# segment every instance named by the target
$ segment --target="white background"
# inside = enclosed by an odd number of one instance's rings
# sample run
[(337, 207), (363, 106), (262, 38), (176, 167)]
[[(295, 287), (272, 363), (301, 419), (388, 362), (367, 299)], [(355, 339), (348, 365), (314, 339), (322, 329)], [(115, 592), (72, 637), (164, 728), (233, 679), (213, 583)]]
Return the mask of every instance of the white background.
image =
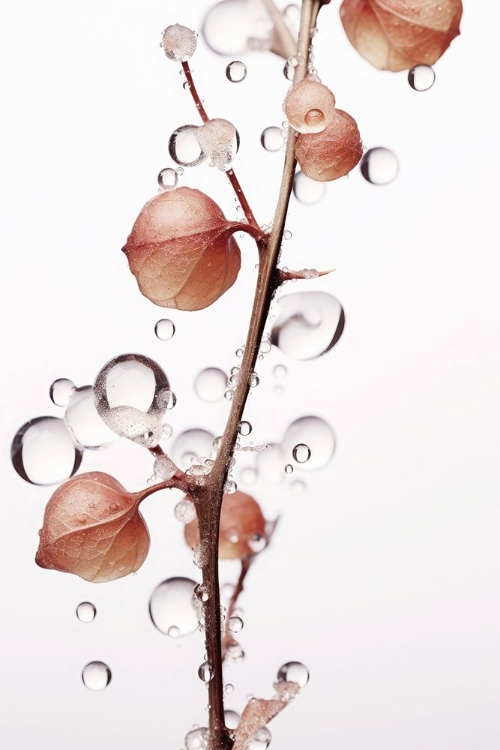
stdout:
[[(334, 461), (324, 471), (306, 475), (307, 495), (292, 496), (289, 477), (280, 485), (257, 484), (254, 491), (269, 517), (282, 516), (274, 543), (252, 570), (243, 599), (245, 627), (240, 638), (248, 658), (227, 673), (236, 689), (227, 706), (241, 711), (248, 693), (269, 697), (277, 668), (289, 659), (301, 659), (312, 672), (309, 686), (272, 726), (275, 750), (319, 747), (349, 750), (490, 750), (500, 744), (500, 657), (498, 455), (499, 398), (498, 113), (497, 8), (484, 0), (467, 4), (461, 36), (436, 66), (436, 86), (425, 94), (411, 91), (405, 76), (376, 72), (355, 53), (342, 33), (336, 1), (323, 10), (316, 46), (318, 72), (336, 94), (338, 105), (356, 117), (366, 147), (385, 145), (397, 152), (402, 170), (393, 185), (377, 188), (366, 183), (358, 172), (329, 186), (326, 200), (314, 207), (292, 204), (283, 261), (288, 267), (338, 268), (334, 275), (301, 286), (333, 292), (344, 304), (348, 321), (342, 340), (327, 356), (309, 363), (290, 362), (274, 350), (258, 368), (262, 383), (250, 399), (255, 441), (279, 440), (290, 421), (305, 414), (321, 414), (333, 425), (339, 441)], [(120, 249), (142, 204), (156, 192), (156, 174), (169, 162), (167, 138), (177, 126), (197, 120), (176, 65), (167, 61), (158, 46), (163, 27), (177, 21), (198, 29), (209, 2), (183, 2), (4, 0), (0, 28), (2, 86), (1, 229), (3, 330), (0, 560), (2, 615), (1, 737), (10, 748), (179, 750), (192, 723), (206, 724), (206, 692), (195, 672), (204, 652), (199, 635), (173, 642), (154, 629), (146, 611), (151, 590), (163, 579), (175, 575), (197, 576), (167, 493), (153, 497), (144, 510), (152, 535), (152, 553), (137, 575), (102, 586), (37, 568), (33, 560), (45, 504), (53, 489), (27, 485), (11, 468), (9, 443), (19, 426), (36, 415), (63, 415), (47, 396), (53, 379), (64, 376), (87, 385), (110, 357), (136, 350), (157, 359), (167, 371), (179, 400), (171, 418), (176, 430), (200, 425), (219, 435), (228, 404), (205, 405), (193, 394), (192, 381), (202, 366), (232, 367), (243, 339), (255, 274), (255, 249), (243, 241), (244, 266), (237, 284), (214, 306), (200, 313), (171, 312), (178, 331), (170, 343), (156, 340), (153, 325), (165, 313), (140, 295)], [(267, 54), (247, 54), (248, 80), (234, 86), (223, 75), (227, 60), (211, 55), (201, 41), (192, 66), (209, 114), (233, 120), (243, 141), (235, 166), (260, 222), (271, 221), (283, 154), (268, 154), (259, 146), (262, 129), (282, 121), (281, 103), (288, 86), (279, 59)], [(143, 487), (152, 467), (144, 450), (121, 441), (105, 452), (85, 455), (81, 470), (107, 470), (132, 490)], [(230, 218), (237, 217), (232, 194), (222, 175), (204, 166), (185, 173), (182, 183), (208, 191)], [(86, 690), (79, 677), (84, 664), (94, 658), (106, 661), (113, 671), (113, 683), (100, 694)], [(93, 624), (78, 623), (74, 607), (85, 598), (95, 602), (99, 613)], [(290, 368), (282, 397), (275, 394), (272, 367), (281, 361)], [(221, 578), (230, 581), (237, 571), (226, 563)]]

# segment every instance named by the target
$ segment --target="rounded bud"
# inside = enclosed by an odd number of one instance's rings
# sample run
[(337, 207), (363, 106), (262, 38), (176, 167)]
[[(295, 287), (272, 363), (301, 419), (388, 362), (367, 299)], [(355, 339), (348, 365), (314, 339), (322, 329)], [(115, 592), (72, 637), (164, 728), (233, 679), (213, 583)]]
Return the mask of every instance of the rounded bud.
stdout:
[(186, 61), (191, 58), (195, 51), (197, 46), (197, 35), (193, 30), (178, 24), (168, 26), (164, 31), (162, 45), (166, 56), (171, 60), (182, 62)]
[(334, 113), (335, 103), (335, 98), (332, 92), (323, 84), (306, 78), (294, 86), (288, 93), (285, 99), (283, 107), (286, 115), (292, 127), (300, 133), (312, 134), (322, 132), (330, 121)]
[(313, 134), (300, 134), (296, 140), (295, 154), (302, 171), (309, 178), (319, 182), (332, 181), (349, 173), (361, 159), (363, 151), (359, 130), (354, 119), (344, 111), (335, 109), (333, 117), (327, 126), (321, 133)]

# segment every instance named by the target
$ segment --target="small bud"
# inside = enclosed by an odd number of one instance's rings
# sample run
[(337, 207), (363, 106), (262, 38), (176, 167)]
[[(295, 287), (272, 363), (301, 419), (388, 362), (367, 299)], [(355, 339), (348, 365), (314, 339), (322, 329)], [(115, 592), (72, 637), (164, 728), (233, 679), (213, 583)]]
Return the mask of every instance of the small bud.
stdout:
[(182, 62), (186, 61), (191, 58), (195, 51), (197, 46), (197, 35), (193, 30), (178, 24), (167, 26), (164, 31), (162, 45), (166, 56), (171, 60)]
[(318, 133), (323, 131), (331, 120), (334, 113), (335, 103), (335, 98), (332, 92), (323, 84), (306, 78), (294, 86), (288, 93), (283, 106), (286, 115), (293, 128), (300, 133)]

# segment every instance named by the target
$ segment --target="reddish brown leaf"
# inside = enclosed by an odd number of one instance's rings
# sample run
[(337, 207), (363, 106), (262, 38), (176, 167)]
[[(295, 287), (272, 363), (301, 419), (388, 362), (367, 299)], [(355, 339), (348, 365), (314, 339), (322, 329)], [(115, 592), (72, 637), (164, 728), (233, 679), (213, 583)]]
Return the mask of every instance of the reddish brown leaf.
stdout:
[(331, 181), (348, 174), (360, 160), (362, 155), (362, 145), (360, 135), (355, 120), (343, 110), (335, 109), (331, 120), (322, 132), (314, 134), (301, 134), (297, 137), (295, 154), (303, 173), (308, 177), (317, 181)]
[(129, 494), (119, 482), (109, 475), (99, 472), (92, 472), (72, 478), (56, 490), (46, 506), (39, 546), (35, 560), (40, 567), (73, 573), (95, 583), (115, 580), (138, 570), (146, 558), (150, 542), (149, 532), (143, 518), (138, 509), (142, 494)]
[(237, 277), (241, 262), (240, 250), (232, 235), (236, 231), (247, 231), (254, 234), (254, 229), (243, 223), (227, 221), (218, 205), (205, 194), (195, 189), (181, 187), (174, 190), (161, 193), (148, 202), (141, 211), (123, 249), (127, 256), (131, 271), (136, 277), (141, 292), (155, 304), (166, 307), (192, 311), (202, 309), (210, 305), (232, 286)]
[[(257, 551), (261, 545), (265, 546), (267, 538), (266, 523), (259, 505), (250, 495), (238, 491), (232, 494), (224, 495), (221, 514), (219, 541), (219, 559), (244, 559)], [(196, 518), (185, 526), (185, 538), (188, 545), (194, 549), (200, 540), (198, 522)]]
[(261, 729), (268, 723), (295, 698), (300, 689), (298, 683), (284, 682), (275, 683), (276, 694), (274, 698), (270, 699), (251, 698), (243, 712), (238, 726), (235, 733), (235, 741), (233, 746), (233, 750), (248, 750), (253, 740)]
[(418, 64), (432, 65), (440, 58), (455, 37), (460, 33), (459, 28), (462, 12), (462, 0), (369, 0), (344, 0), (340, 9), (341, 20), (350, 42), (360, 54), (378, 69), (396, 71), (409, 69)]

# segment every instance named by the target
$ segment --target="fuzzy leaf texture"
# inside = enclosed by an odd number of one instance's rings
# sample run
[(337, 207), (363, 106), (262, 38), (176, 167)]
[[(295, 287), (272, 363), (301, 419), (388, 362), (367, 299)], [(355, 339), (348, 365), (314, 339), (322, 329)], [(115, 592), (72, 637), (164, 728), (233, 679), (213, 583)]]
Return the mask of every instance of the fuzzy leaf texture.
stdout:
[(239, 248), (232, 234), (236, 231), (246, 231), (255, 235), (253, 228), (244, 223), (227, 221), (219, 207), (210, 197), (198, 190), (185, 187), (181, 187), (174, 190), (161, 193), (149, 201), (142, 209), (123, 249), (143, 295), (159, 306), (190, 311), (200, 310), (211, 305), (234, 284), (240, 270), (241, 256)]
[(360, 135), (356, 122), (350, 115), (340, 109), (335, 109), (329, 122), (322, 132), (309, 134), (300, 133), (296, 140), (295, 155), (303, 173), (311, 179), (322, 182), (335, 180), (349, 173), (361, 159), (363, 151)]
[(253, 740), (261, 729), (288, 705), (296, 696), (300, 689), (297, 683), (282, 682), (275, 684), (276, 694), (274, 698), (270, 699), (252, 698), (244, 709), (238, 726), (235, 733), (235, 741), (233, 746), (233, 750), (248, 750), (252, 745)]
[(440, 58), (453, 40), (460, 32), (459, 27), (463, 9), (461, 0), (344, 0), (340, 9), (341, 20), (350, 42), (359, 53), (375, 67), (382, 70), (399, 71), (411, 68), (418, 64), (432, 65)]
[(40, 567), (76, 574), (86, 580), (97, 583), (115, 580), (138, 570), (146, 558), (149, 550), (150, 540), (148, 529), (138, 507), (143, 495), (128, 493), (120, 483), (110, 475), (99, 472), (91, 472), (74, 477), (59, 487), (54, 493), (46, 506), (39, 546), (35, 560)]

